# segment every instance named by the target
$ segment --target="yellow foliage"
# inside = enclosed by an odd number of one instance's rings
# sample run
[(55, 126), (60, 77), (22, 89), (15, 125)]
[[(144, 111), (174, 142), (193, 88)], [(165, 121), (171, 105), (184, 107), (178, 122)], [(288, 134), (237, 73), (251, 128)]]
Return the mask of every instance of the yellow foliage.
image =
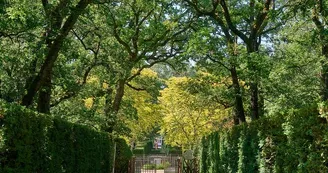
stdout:
[(104, 89), (108, 89), (109, 85), (107, 83), (103, 83), (102, 86)]
[[(140, 76), (143, 77), (150, 77), (157, 78), (158, 76), (158, 74), (154, 71), (149, 68), (147, 68), (143, 69), (140, 73)], [(136, 74), (138, 71), (138, 69), (133, 69), (132, 72), (132, 74)]]
[[(133, 106), (137, 111), (137, 119), (126, 119), (125, 122), (131, 130), (132, 134), (131, 133), (132, 138), (143, 137), (142, 135), (146, 133), (146, 134), (152, 131), (153, 130), (155, 126), (157, 126), (162, 119), (161, 119), (159, 110), (159, 105), (151, 102), (152, 96), (148, 93), (145, 91), (136, 91), (128, 87), (125, 90), (124, 99), (128, 99), (133, 101)], [(153, 71), (150, 69), (145, 69), (141, 72), (140, 77), (157, 78), (157, 73)], [(131, 80), (131, 84), (134, 86), (138, 86), (137, 83), (132, 82)], [(132, 73), (136, 73), (138, 69), (134, 69)]]
[(189, 78), (185, 77), (174, 77), (169, 79), (167, 83), (168, 87), (161, 91), (161, 96), (159, 99), (161, 107), (163, 119), (161, 132), (165, 135), (166, 143), (174, 146), (177, 145), (181, 146), (186, 149), (193, 148), (198, 145), (202, 137), (216, 130), (217, 130), (216, 124), (218, 124), (223, 118), (227, 116), (227, 110), (219, 106), (219, 105), (200, 98), (196, 95), (191, 94), (181, 88), (181, 85), (187, 84)]
[(156, 72), (148, 68), (146, 68), (142, 70), (141, 75), (142, 76), (153, 77), (157, 78), (158, 76)]
[(176, 27), (178, 24), (179, 23), (175, 22), (169, 20), (165, 20), (163, 23), (168, 29), (172, 29)]
[[(220, 81), (221, 82), (218, 82), (212, 83), (212, 86), (217, 87), (224, 87), (228, 85), (228, 86), (233, 84), (232, 79), (231, 77), (222, 77)], [(203, 71), (197, 72), (201, 77), (204, 77), (217, 78), (216, 76), (210, 73)], [(239, 80), (239, 85), (244, 88), (246, 89), (250, 89), (248, 88), (250, 87), (246, 86), (246, 82), (241, 80)], [(205, 81), (201, 78), (199, 80), (200, 83)]]
[(91, 109), (93, 105), (94, 101), (92, 97), (90, 98), (84, 99), (84, 104), (86, 108)]
[(99, 81), (98, 77), (94, 76), (90, 76), (92, 77), (88, 77), (87, 82), (88, 83), (98, 83)]

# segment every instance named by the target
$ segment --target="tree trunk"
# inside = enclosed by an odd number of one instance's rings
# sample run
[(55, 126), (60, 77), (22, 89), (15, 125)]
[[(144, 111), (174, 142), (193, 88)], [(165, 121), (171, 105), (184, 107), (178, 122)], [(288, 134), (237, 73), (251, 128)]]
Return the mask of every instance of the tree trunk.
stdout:
[[(320, 63), (322, 63), (322, 67), (321, 74), (320, 78), (322, 82), (321, 89), (321, 97), (322, 101), (326, 102), (328, 98), (328, 65), (326, 64), (328, 60), (328, 46), (327, 42), (328, 38), (325, 34), (326, 29), (324, 29), (328, 26), (321, 20), (320, 19), (320, 14), (322, 18), (328, 17), (323, 13), (323, 11), (324, 7), (322, 1), (316, 1), (316, 4), (312, 10), (312, 20), (316, 26), (316, 27), (320, 34), (319, 36), (321, 43), (322, 49), (321, 47), (321, 51), (322, 55), (326, 58)], [(323, 122), (327, 123), (327, 119), (321, 118), (320, 118), (322, 122)]]
[(112, 89), (109, 89), (107, 94), (105, 110), (104, 111), (107, 118), (107, 126), (105, 131), (112, 133), (114, 129), (113, 129), (116, 123), (117, 119), (117, 114), (120, 108), (121, 102), (124, 95), (124, 91), (126, 79), (121, 79), (117, 81), (116, 90), (114, 101), (112, 99)]
[(113, 90), (109, 85), (109, 87), (106, 92), (105, 102), (104, 113), (106, 117), (107, 117), (112, 109), (112, 96)]
[(240, 89), (238, 78), (236, 70), (237, 69), (233, 66), (230, 71), (233, 83), (234, 92), (235, 96), (235, 116), (238, 118), (234, 118), (235, 125), (241, 123), (246, 122), (245, 117), (244, 111), (243, 102)]
[[(258, 82), (256, 68), (256, 64), (250, 64), (250, 71), (254, 72), (256, 75), (252, 80), (250, 84), (251, 104), (251, 119), (254, 120), (259, 119), (259, 110), (261, 109), (259, 106), (259, 102), (258, 104), (259, 98)], [(251, 53), (258, 52), (259, 46), (259, 44), (257, 40), (258, 37), (254, 35), (250, 39), (250, 41), (247, 46), (247, 51), (250, 56)], [(250, 63), (252, 63), (251, 61)]]
[(40, 89), (39, 93), (38, 104), (38, 112), (43, 113), (49, 114), (50, 112), (50, 107), (51, 89), (51, 72), (50, 75), (46, 77), (44, 84)]
[(322, 94), (321, 92), (322, 101), (327, 101), (328, 99), (328, 64), (326, 63), (328, 60), (328, 45), (322, 45), (322, 54), (325, 58), (325, 59), (322, 64), (321, 79), (323, 85), (322, 88)]
[(321, 97), (322, 101), (327, 101), (328, 97), (328, 67), (327, 63), (328, 59), (328, 46), (327, 41), (328, 39), (327, 35), (325, 35), (327, 24), (319, 18), (324, 18), (326, 17), (323, 12), (324, 7), (322, 1), (316, 1), (316, 3), (313, 9), (312, 10), (312, 20), (314, 23), (317, 29), (319, 34), (319, 38), (321, 42), (321, 51), (322, 55), (326, 58), (322, 61), (322, 67), (321, 74), (320, 78), (322, 82), (321, 89)]
[(117, 84), (116, 93), (115, 98), (113, 104), (113, 110), (116, 114), (118, 112), (120, 107), (121, 103), (124, 93), (125, 84), (126, 80), (124, 79), (120, 79)]
[(253, 82), (250, 84), (251, 98), (251, 119), (254, 120), (258, 119), (259, 117), (259, 112), (258, 95), (258, 88), (257, 83)]
[(259, 117), (262, 117), (263, 116), (265, 112), (264, 107), (264, 97), (263, 93), (259, 91), (258, 95), (258, 99), (259, 113), (258, 112)]
[[(38, 100), (37, 107), (38, 112), (43, 113), (49, 114), (50, 112), (50, 106), (51, 90), (51, 86), (52, 70), (51, 68), (50, 74), (45, 77), (43, 86), (40, 87)], [(51, 47), (52, 43), (51, 44), (51, 39), (48, 37), (46, 37), (46, 41), (44, 42), (48, 45), (47, 46), (48, 51)], [(50, 32), (50, 29), (48, 28), (47, 27), (46, 32)], [(60, 26), (56, 26), (56, 29), (59, 30), (60, 28)], [(35, 63), (34, 72), (35, 74), (36, 69), (36, 65)], [(48, 33), (44, 35), (51, 35), (51, 33)]]
[(235, 106), (232, 113), (233, 117), (233, 121), (234, 125), (239, 125), (240, 124), (239, 119), (237, 115), (237, 113), (236, 106)]

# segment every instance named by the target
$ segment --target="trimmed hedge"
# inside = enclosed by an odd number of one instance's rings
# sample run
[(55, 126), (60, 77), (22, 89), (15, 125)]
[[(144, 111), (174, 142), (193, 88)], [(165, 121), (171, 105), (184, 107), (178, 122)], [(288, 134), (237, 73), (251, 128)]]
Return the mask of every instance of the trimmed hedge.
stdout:
[(93, 130), (88, 127), (67, 122), (63, 120), (36, 113), (32, 111), (16, 105), (6, 105), (2, 103), (0, 109), (0, 115), (4, 114), (3, 125), (0, 130), (3, 131), (3, 137), (4, 143), (0, 151), (0, 172), (17, 173), (28, 173), (32, 172), (39, 173), (52, 173), (56, 172), (77, 173), (88, 173), (92, 172), (97, 173), (106, 173), (111, 172), (113, 159), (112, 155), (113, 151), (112, 149), (113, 143), (110, 137), (105, 133)]
[(328, 172), (328, 124), (318, 117), (318, 113), (315, 108), (311, 110), (302, 110), (292, 112), (285, 116), (280, 116), (268, 118), (264, 118), (250, 123), (237, 126), (227, 129), (223, 129), (208, 136), (202, 140), (202, 144), (200, 158), (200, 172), (205, 173), (257, 173), (278, 172), (276, 173), (295, 172), (302, 173), (313, 172), (324, 173)]

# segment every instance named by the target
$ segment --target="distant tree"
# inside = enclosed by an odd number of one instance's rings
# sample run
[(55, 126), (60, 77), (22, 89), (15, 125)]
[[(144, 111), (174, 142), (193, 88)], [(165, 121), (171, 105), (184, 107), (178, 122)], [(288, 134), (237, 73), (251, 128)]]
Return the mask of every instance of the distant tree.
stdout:
[(218, 128), (218, 124), (222, 123), (222, 122), (227, 116), (227, 110), (225, 110), (223, 106), (219, 106), (210, 99), (203, 99), (197, 94), (192, 94), (183, 88), (186, 85), (188, 85), (188, 77), (174, 77), (169, 79), (167, 83), (167, 87), (161, 93), (161, 97), (159, 97), (159, 101), (161, 106), (163, 121), (161, 127), (161, 131), (165, 137), (166, 143), (175, 146), (180, 146), (186, 149), (195, 149), (199, 144), (203, 136), (210, 133)]

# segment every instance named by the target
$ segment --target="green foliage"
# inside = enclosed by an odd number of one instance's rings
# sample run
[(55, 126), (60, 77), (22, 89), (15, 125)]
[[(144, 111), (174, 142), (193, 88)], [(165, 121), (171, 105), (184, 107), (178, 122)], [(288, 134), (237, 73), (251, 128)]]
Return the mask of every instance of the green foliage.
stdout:
[[(163, 118), (161, 129), (161, 133), (166, 135), (165, 136), (166, 143), (172, 146), (179, 146), (185, 149), (191, 148), (192, 149), (196, 148), (200, 143), (202, 137), (216, 130), (220, 121), (226, 117), (228, 112), (222, 106), (207, 98), (202, 97), (201, 93), (193, 91), (192, 87), (201, 88), (197, 86), (202, 86), (202, 88), (208, 88), (208, 90), (215, 88), (214, 84), (205, 82), (207, 81), (202, 79), (192, 81), (192, 79), (185, 77), (172, 77), (167, 82), (168, 87), (161, 91), (161, 97), (159, 97)], [(190, 85), (189, 91), (185, 88)], [(210, 76), (209, 74), (204, 74), (204, 76)]]
[(286, 116), (278, 115), (274, 117), (260, 119), (260, 120), (227, 129), (223, 129), (206, 137), (202, 141), (200, 170), (204, 173), (234, 172), (238, 172), (242, 173), (247, 172), (252, 173), (259, 172), (263, 173), (270, 172), (328, 172), (327, 146), (328, 142), (327, 135), (327, 130), (325, 121), (318, 117), (318, 111), (310, 108), (289, 112)]
[(164, 146), (167, 148), (169, 154), (181, 155), (182, 153), (182, 149), (179, 147), (173, 147), (168, 145)]
[(144, 154), (144, 150), (142, 149), (137, 148), (139, 149), (134, 149), (133, 152), (134, 155), (139, 155)]
[[(137, 88), (142, 88), (146, 90), (137, 91), (131, 88), (126, 88), (125, 93), (123, 99), (122, 107), (125, 112), (122, 112), (124, 116), (128, 117), (124, 122), (131, 130), (131, 139), (135, 141), (142, 141), (146, 139), (151, 137), (158, 132), (161, 119), (160, 109), (157, 103), (157, 96), (162, 82), (158, 77), (157, 73), (150, 69), (144, 69), (138, 77), (134, 78), (135, 79), (129, 83)], [(133, 113), (128, 111), (128, 105), (136, 111)]]
[[(49, 96), (52, 113), (56, 118), (38, 114), (20, 107), (0, 105), (0, 169), (4, 167), (6, 172), (98, 172), (102, 170), (110, 170), (110, 156), (112, 143), (106, 134), (94, 131), (87, 127), (67, 122), (76, 122), (86, 124), (96, 129), (111, 129), (115, 134), (128, 136), (133, 141), (144, 140), (161, 130), (165, 136), (168, 144), (182, 146), (186, 148), (197, 148), (202, 137), (228, 124), (233, 116), (229, 108), (237, 105), (236, 96), (241, 96), (241, 106), (249, 118), (251, 114), (251, 103), (258, 103), (263, 115), (272, 116), (249, 124), (222, 130), (204, 138), (200, 156), (202, 160), (201, 172), (310, 172), (314, 170), (327, 171), (327, 140), (326, 126), (319, 121), (315, 113), (290, 112), (283, 116), (276, 116), (292, 109), (305, 107), (310, 103), (318, 102), (327, 82), (324, 76), (328, 72), (327, 67), (328, 54), (323, 51), (327, 41), (327, 1), (294, 0), (290, 1), (241, 1), (187, 0), (179, 1), (165, 0), (153, 1), (145, 0), (101, 1), (78, 0), (50, 1), (45, 5), (45, 1), (10, 0), (0, 0), (0, 98), (10, 102), (22, 103), (22, 97), (29, 92), (28, 88), (49, 82), (32, 83), (33, 79), (43, 78), (44, 74), (38, 74), (44, 65), (51, 68), (44, 70), (51, 75)], [(75, 5), (82, 1), (91, 3), (67, 31), (68, 35), (60, 31), (64, 25), (76, 11)], [(129, 150), (123, 140), (118, 140), (117, 144), (118, 160), (117, 171), (124, 170), (123, 166), (130, 156)], [(193, 59), (185, 72), (178, 74), (169, 69), (180, 69), (186, 57)], [(163, 150), (152, 150), (151, 142), (142, 150), (135, 150), (135, 153), (144, 153), (163, 152)], [(180, 76), (180, 78), (171, 78), (166, 85), (149, 68), (157, 69), (160, 77)], [(253, 88), (249, 88), (253, 82), (257, 84), (259, 101), (252, 101)], [(326, 105), (323, 100), (321, 117), (327, 118)], [(30, 106), (32, 109), (38, 106), (36, 95)], [(47, 55), (51, 55), (53, 63), (44, 60)], [(235, 68), (235, 85), (231, 80)], [(51, 50), (52, 45), (58, 45), (55, 51)], [(239, 80), (240, 89), (234, 87)], [(57, 42), (59, 36), (66, 39)], [(121, 79), (125, 83), (118, 88)], [(295, 14), (302, 10), (303, 16)], [(194, 69), (200, 69), (201, 73), (196, 73)]]
[(49, 154), (46, 148), (46, 141), (48, 141), (48, 137), (46, 133), (46, 128), (50, 126), (51, 122), (50, 118), (39, 115), (34, 114), (33, 112), (20, 107), (14, 106), (9, 106), (4, 108), (3, 107), (4, 119), (3, 133), (4, 145), (4, 158), (1, 165), (4, 166), (4, 171), (11, 172), (46, 172), (46, 165), (48, 161), (47, 155)]
[(170, 163), (168, 162), (163, 162), (165, 163), (157, 164), (147, 164), (143, 165), (143, 169), (148, 170), (155, 170), (153, 169), (159, 170), (168, 168), (170, 165)]
[(144, 154), (157, 154), (161, 153), (161, 150), (153, 150), (153, 145), (152, 141), (148, 141), (144, 147)]
[(69, 123), (60, 119), (54, 119), (53, 127), (49, 129), (49, 133), (50, 143), (49, 149), (52, 154), (51, 158), (53, 158), (49, 166), (53, 171), (58, 170), (64, 170), (67, 172), (105, 172), (111, 169), (112, 157), (111, 158), (113, 145), (107, 134), (94, 131), (89, 128), (85, 126)]
[(144, 150), (145, 154), (149, 154), (151, 151), (153, 147), (153, 143), (150, 141), (148, 141), (144, 147)]
[(169, 162), (165, 162), (163, 163), (162, 163), (158, 165), (156, 165), (156, 168), (159, 169), (165, 169), (169, 167), (170, 165), (170, 163)]
[(148, 170), (150, 170), (155, 169), (156, 165), (154, 164), (145, 164), (144, 166), (143, 164), (143, 169)]
[[(0, 163), (3, 172), (53, 172), (109, 172), (112, 168), (112, 149), (113, 143), (108, 134), (92, 130), (89, 127), (71, 123), (65, 121), (57, 118), (53, 118), (42, 114), (37, 114), (30, 110), (14, 105), (2, 105), (0, 112), (4, 117), (3, 135), (4, 143), (0, 151), (1, 158)], [(119, 155), (122, 153), (128, 158), (132, 154), (128, 155), (124, 152), (128, 151), (126, 146), (122, 147), (118, 147)], [(125, 145), (121, 141), (119, 146)]]

